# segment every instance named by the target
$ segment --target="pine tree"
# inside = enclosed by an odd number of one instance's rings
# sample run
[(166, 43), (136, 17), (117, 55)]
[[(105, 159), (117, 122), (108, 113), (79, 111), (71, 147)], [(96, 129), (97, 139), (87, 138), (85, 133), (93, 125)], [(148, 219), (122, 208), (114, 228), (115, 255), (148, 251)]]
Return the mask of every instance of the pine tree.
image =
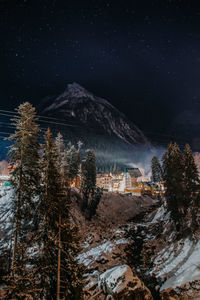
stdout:
[(184, 163), (183, 156), (177, 144), (170, 143), (167, 150), (163, 156), (163, 178), (165, 183), (166, 191), (165, 195), (167, 199), (168, 209), (171, 213), (173, 219), (177, 225), (177, 229), (179, 229), (179, 226), (182, 220), (184, 205), (185, 190), (184, 185)]
[(58, 159), (57, 160), (59, 165), (60, 163), (60, 166), (63, 162), (63, 155), (65, 148), (65, 146), (62, 134), (59, 132), (56, 137), (55, 144), (56, 142), (57, 151), (58, 155)]
[(57, 158), (57, 167), (61, 176), (62, 177), (64, 186), (68, 186), (69, 180), (68, 181), (69, 169), (67, 155), (67, 153), (64, 142), (63, 137), (60, 132), (59, 134), (58, 132), (55, 143), (56, 143), (56, 149), (58, 157)]
[(83, 144), (80, 140), (77, 144), (77, 160), (78, 170), (76, 174), (76, 186), (78, 182), (78, 176), (80, 175), (81, 167), (81, 148)]
[(81, 175), (81, 188), (83, 196), (82, 209), (82, 210), (85, 214), (86, 218), (90, 220), (95, 213), (100, 200), (102, 195), (102, 190), (98, 188), (96, 188), (96, 159), (95, 154), (93, 150), (86, 150), (86, 155), (82, 162)]
[(36, 204), (35, 197), (39, 194), (40, 184), (39, 150), (38, 135), (39, 129), (38, 127), (35, 109), (30, 103), (26, 102), (17, 108), (17, 114), (12, 121), (16, 129), (14, 134), (9, 137), (9, 140), (13, 142), (9, 152), (10, 159), (10, 163), (13, 167), (11, 175), (14, 192), (13, 203), (14, 225), (14, 239), (12, 263), (11, 270), (11, 274), (7, 279), (7, 299), (16, 298), (22, 299), (22, 294), (31, 298), (35, 291), (33, 275), (28, 253), (31, 246), (31, 238), (34, 230), (33, 225)]
[(188, 208), (190, 204), (194, 204), (196, 196), (197, 186), (198, 181), (199, 183), (197, 167), (195, 163), (193, 155), (190, 147), (189, 144), (186, 144), (184, 151), (184, 157), (183, 155), (184, 161), (184, 171), (185, 191), (185, 202), (184, 204), (185, 208)]
[(154, 156), (152, 159), (151, 163), (152, 171), (153, 182), (156, 183), (160, 183), (162, 180), (162, 169), (161, 165), (157, 156)]
[(68, 174), (69, 184), (72, 184), (73, 181), (76, 180), (77, 177), (79, 173), (80, 165), (80, 150), (82, 143), (79, 142), (78, 145), (78, 149), (74, 148), (76, 147), (70, 143), (68, 145), (67, 151), (66, 153), (68, 169)]
[[(58, 237), (58, 261), (57, 284), (57, 299), (60, 299), (62, 289), (63, 281), (61, 280), (63, 271), (66, 270), (65, 277), (65, 290), (69, 292), (65, 294), (71, 297), (71, 299), (81, 299), (82, 293), (82, 268), (77, 263), (75, 258), (76, 258), (79, 252), (79, 248), (78, 233), (77, 227), (71, 223), (68, 219), (68, 207), (65, 207), (66, 210), (64, 216), (62, 211), (63, 207), (61, 202), (59, 208)], [(57, 166), (60, 176), (60, 182), (63, 189), (67, 191), (67, 198), (65, 193), (64, 205), (71, 203), (71, 187), (68, 183), (76, 176), (78, 172), (77, 168), (80, 162), (80, 148), (82, 144), (80, 141), (78, 144), (78, 150), (74, 151), (75, 148), (71, 145), (70, 146), (73, 154), (68, 157), (69, 153), (66, 151), (62, 135), (59, 133), (56, 138), (56, 144), (58, 157), (57, 160)], [(65, 254), (70, 250), (70, 256)]]
[(93, 219), (92, 218), (96, 213), (96, 211), (98, 207), (100, 201), (103, 194), (103, 189), (98, 187), (95, 187), (95, 188), (91, 196), (91, 201), (89, 203), (87, 213), (86, 215), (88, 219), (89, 220)]
[(10, 275), (5, 277), (6, 287), (3, 289), (5, 290), (5, 294), (3, 298), (4, 300), (8, 300), (12, 299), (14, 300), (18, 299), (21, 300), (25, 299), (29, 300), (38, 299), (37, 296), (38, 297), (40, 290), (37, 283), (38, 277), (36, 273), (35, 275), (35, 270), (31, 260), (30, 257), (30, 249), (25, 242), (21, 242), (20, 247), (17, 251), (14, 270)]
[(184, 212), (186, 216), (186, 214), (188, 209), (190, 209), (192, 216), (192, 222), (190, 228), (192, 231), (196, 231), (199, 225), (198, 222), (197, 216), (199, 197), (199, 193), (197, 193), (198, 189), (199, 178), (198, 177), (198, 172), (191, 149), (189, 145), (190, 144), (186, 144), (184, 151), (184, 177), (185, 185)]
[(151, 164), (152, 170), (152, 174), (153, 182), (157, 184), (159, 188), (159, 192), (158, 196), (160, 200), (161, 198), (161, 184), (163, 177), (162, 179), (163, 175), (163, 172), (162, 167), (159, 160), (157, 156), (154, 156), (152, 159)]
[(88, 150), (87, 149), (86, 154), (82, 161), (81, 172), (81, 189), (83, 194), (83, 198), (82, 209), (84, 212), (88, 207), (89, 202), (88, 204), (90, 194), (92, 194), (95, 188), (96, 184), (96, 158), (93, 150)]
[(40, 285), (41, 291), (40, 295), (41, 299), (56, 299), (58, 300), (62, 298), (67, 299), (81, 299), (82, 295), (82, 270), (76, 262), (76, 257), (79, 251), (79, 247), (77, 229), (70, 221), (69, 216), (69, 203), (67, 200), (67, 194), (65, 188), (65, 182), (63, 179), (63, 174), (58, 167), (58, 149), (52, 139), (50, 130), (48, 130), (45, 136), (45, 148), (42, 165), (43, 167), (43, 192), (40, 201), (39, 210), (39, 220), (40, 218), (37, 240), (39, 247), (38, 255), (36, 259), (37, 269), (37, 273), (40, 274)]

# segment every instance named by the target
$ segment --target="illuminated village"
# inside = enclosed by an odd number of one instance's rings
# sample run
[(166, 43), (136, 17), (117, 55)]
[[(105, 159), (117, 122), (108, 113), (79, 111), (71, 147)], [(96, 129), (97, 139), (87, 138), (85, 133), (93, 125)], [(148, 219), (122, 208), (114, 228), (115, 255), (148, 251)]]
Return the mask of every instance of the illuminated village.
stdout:
[(97, 186), (101, 188), (103, 188), (104, 191), (120, 193), (121, 194), (127, 194), (135, 196), (148, 195), (153, 195), (160, 192), (164, 190), (162, 183), (159, 187), (153, 184), (152, 184), (150, 175), (145, 175), (145, 173), (143, 169), (137, 168), (127, 168), (122, 172), (118, 172), (117, 174), (107, 173), (98, 173), (97, 176)]
[[(135, 196), (147, 195), (151, 196), (155, 194), (162, 193), (164, 192), (164, 186), (162, 183), (158, 185), (154, 184), (151, 179), (151, 174), (145, 175), (144, 169), (140, 168), (127, 168), (122, 172), (119, 171), (114, 173), (110, 172), (111, 173), (101, 173), (97, 172), (96, 183), (98, 187), (103, 189), (106, 192), (111, 192), (130, 195)], [(11, 185), (10, 180), (10, 176), (11, 168), (6, 161), (2, 161), (0, 169), (0, 186), (3, 187)], [(81, 176), (80, 175), (71, 183), (71, 187), (80, 188), (81, 184)]]

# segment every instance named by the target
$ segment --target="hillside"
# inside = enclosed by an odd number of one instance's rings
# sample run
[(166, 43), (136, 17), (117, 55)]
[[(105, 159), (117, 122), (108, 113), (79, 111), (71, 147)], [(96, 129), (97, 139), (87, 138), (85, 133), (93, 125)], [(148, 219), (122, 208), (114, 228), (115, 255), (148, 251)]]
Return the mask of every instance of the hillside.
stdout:
[[(170, 221), (169, 214), (164, 206), (159, 206), (158, 201), (147, 197), (134, 197), (110, 193), (105, 193), (98, 208), (96, 216), (89, 222), (84, 219), (79, 208), (80, 195), (77, 189), (72, 190), (72, 198), (71, 219), (78, 225), (80, 232), (82, 248), (81, 253), (77, 256), (78, 261), (86, 267), (85, 275), (84, 300), (95, 299), (105, 299), (105, 295), (111, 294), (113, 298), (107, 299), (132, 299), (133, 294), (136, 300), (144, 299), (149, 300), (155, 299), (170, 300), (178, 299), (183, 300), (199, 299), (200, 283), (199, 258), (200, 242), (200, 231), (192, 236), (188, 234), (178, 240), (173, 223)], [(1, 242), (0, 247), (2, 256), (4, 250), (9, 248), (11, 244), (11, 239), (12, 229), (10, 221), (12, 218), (11, 202), (12, 190), (6, 188), (1, 192), (0, 205)], [(131, 258), (127, 254), (131, 250)]]

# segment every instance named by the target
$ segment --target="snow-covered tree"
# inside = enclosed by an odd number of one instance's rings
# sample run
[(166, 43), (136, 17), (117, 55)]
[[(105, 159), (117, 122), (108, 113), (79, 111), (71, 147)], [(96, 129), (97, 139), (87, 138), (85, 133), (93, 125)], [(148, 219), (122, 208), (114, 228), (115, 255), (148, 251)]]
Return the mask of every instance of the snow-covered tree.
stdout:
[(50, 130), (48, 130), (45, 135), (45, 146), (42, 164), (43, 174), (43, 191), (40, 199), (40, 203), (38, 211), (39, 217), (38, 235), (36, 239), (39, 246), (39, 250), (35, 262), (37, 266), (37, 273), (40, 274), (40, 286), (41, 291), (40, 295), (41, 299), (81, 299), (82, 291), (82, 270), (75, 259), (79, 251), (79, 246), (77, 228), (70, 223), (69, 212), (69, 204), (63, 178), (63, 174), (58, 167), (58, 163), (59, 159), (58, 154), (58, 145), (55, 144), (52, 138)]
[(13, 237), (14, 241), (13, 246), (13, 254), (12, 259), (11, 274), (7, 279), (7, 295), (8, 299), (18, 298), (22, 293), (31, 296), (34, 291), (34, 280), (32, 270), (29, 259), (28, 252), (31, 247), (32, 235), (34, 231), (33, 222), (36, 204), (35, 197), (39, 194), (40, 186), (40, 171), (39, 156), (38, 152), (40, 147), (38, 141), (38, 134), (39, 130), (36, 115), (35, 108), (30, 103), (26, 102), (17, 108), (17, 114), (12, 121), (15, 128), (15, 133), (10, 136), (9, 140), (13, 142), (10, 148), (9, 154), (10, 158), (10, 163), (13, 168), (11, 174), (11, 180), (14, 191), (13, 201), (14, 229)]
[(71, 184), (77, 177), (79, 173), (80, 169), (80, 149), (82, 144), (80, 141), (78, 144), (78, 149), (70, 142), (68, 145), (66, 154), (68, 169), (68, 174), (69, 184)]
[(67, 153), (64, 142), (63, 137), (60, 132), (58, 134), (55, 141), (56, 145), (58, 158), (57, 159), (57, 167), (60, 174), (63, 180), (63, 184), (66, 186), (68, 186), (69, 179), (68, 178), (68, 171), (69, 169), (67, 157)]
[(65, 148), (65, 146), (62, 134), (59, 132), (56, 137), (55, 142), (56, 143), (57, 151), (59, 155), (58, 159), (58, 163), (59, 161), (61, 165), (62, 161), (62, 153), (64, 152)]

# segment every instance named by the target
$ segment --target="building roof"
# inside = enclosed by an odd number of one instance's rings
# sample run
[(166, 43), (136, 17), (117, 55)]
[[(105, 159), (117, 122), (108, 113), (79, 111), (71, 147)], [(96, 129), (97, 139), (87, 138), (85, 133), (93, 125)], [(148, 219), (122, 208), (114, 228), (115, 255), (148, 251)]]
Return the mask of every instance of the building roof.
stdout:
[(131, 176), (132, 177), (138, 178), (138, 177), (142, 176), (142, 174), (139, 169), (140, 168), (127, 168), (126, 170)]
[(121, 179), (113, 179), (112, 181), (113, 183), (117, 183), (121, 182)]
[(96, 177), (99, 178), (106, 178), (104, 177), (108, 178), (112, 178), (112, 175), (111, 177), (109, 173), (98, 173)]
[(0, 175), (0, 180), (6, 181), (10, 179), (10, 176), (8, 175)]

